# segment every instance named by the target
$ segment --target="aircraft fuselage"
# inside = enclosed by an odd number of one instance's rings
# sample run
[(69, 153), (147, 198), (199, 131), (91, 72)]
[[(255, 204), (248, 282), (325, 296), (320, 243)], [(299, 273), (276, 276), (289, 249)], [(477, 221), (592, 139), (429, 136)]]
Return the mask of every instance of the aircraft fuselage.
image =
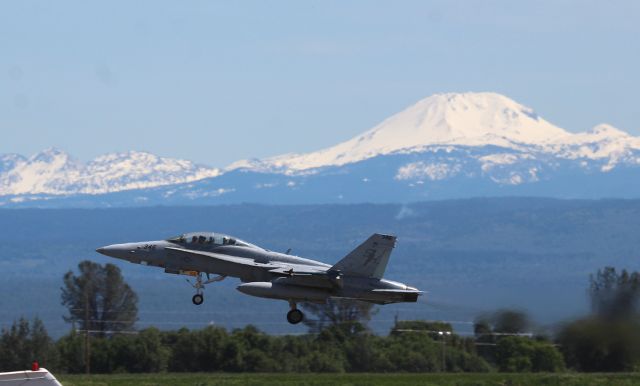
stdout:
[[(190, 275), (198, 280), (194, 286), (197, 292), (193, 299), (194, 304), (201, 304), (203, 300), (202, 290), (206, 284), (234, 276), (244, 282), (237, 287), (240, 292), (253, 296), (290, 301), (292, 311), (298, 312), (294, 304), (300, 301), (325, 302), (329, 297), (349, 298), (382, 304), (398, 302), (415, 302), (421, 293), (417, 289), (404, 284), (382, 278), (379, 273), (383, 272), (391, 250), (395, 244), (395, 236), (375, 235), (334, 266), (314, 260), (268, 250), (232, 237), (216, 233), (190, 233), (172, 239), (108, 245), (97, 249), (99, 253), (138, 264), (162, 268), (168, 273)], [(209, 274), (220, 275), (212, 280)], [(202, 274), (206, 275), (209, 280), (203, 281)]]

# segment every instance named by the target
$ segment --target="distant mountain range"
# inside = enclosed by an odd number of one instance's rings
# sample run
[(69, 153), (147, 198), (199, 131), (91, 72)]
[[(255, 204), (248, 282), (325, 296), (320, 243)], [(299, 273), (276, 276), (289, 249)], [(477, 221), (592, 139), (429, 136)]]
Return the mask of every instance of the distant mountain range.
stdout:
[(220, 170), (199, 165), (195, 165), (189, 161), (164, 158), (147, 153), (132, 151), (127, 153), (109, 154), (97, 158), (87, 164), (80, 163), (61, 150), (50, 148), (28, 158), (15, 154), (0, 155), (0, 196), (45, 194), (52, 195), (99, 194), (195, 181), (219, 175)]
[(504, 96), (493, 93), (449, 93), (433, 95), (392, 116), (370, 130), (336, 146), (306, 154), (288, 154), (265, 159), (241, 160), (221, 169), (194, 164), (188, 161), (163, 158), (148, 153), (134, 152), (104, 155), (86, 164), (80, 163), (61, 150), (49, 149), (28, 158), (13, 154), (0, 155), (0, 205), (7, 207), (33, 206), (54, 207), (76, 206), (87, 207), (230, 203), (250, 202), (270, 203), (402, 202), (480, 196), (528, 195), (573, 198), (640, 197), (640, 139), (604, 123), (584, 132), (571, 133), (544, 120), (532, 110)]

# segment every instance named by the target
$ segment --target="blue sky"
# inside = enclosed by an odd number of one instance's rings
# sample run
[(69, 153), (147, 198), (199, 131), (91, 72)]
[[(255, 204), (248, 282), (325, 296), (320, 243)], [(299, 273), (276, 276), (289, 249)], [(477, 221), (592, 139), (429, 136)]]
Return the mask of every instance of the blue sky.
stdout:
[(135, 149), (222, 166), (239, 159), (315, 150), (348, 139), (416, 101), (437, 92), (496, 91), (529, 106), (551, 122), (570, 131), (583, 131), (603, 121), (640, 136), (640, 109), (638, 105), (640, 85), (640, 2), (634, 1), (467, 1), (187, 1), (103, 1), (17, 1), (0, 3), (0, 153), (14, 152), (28, 155), (54, 145), (84, 160), (109, 152)]

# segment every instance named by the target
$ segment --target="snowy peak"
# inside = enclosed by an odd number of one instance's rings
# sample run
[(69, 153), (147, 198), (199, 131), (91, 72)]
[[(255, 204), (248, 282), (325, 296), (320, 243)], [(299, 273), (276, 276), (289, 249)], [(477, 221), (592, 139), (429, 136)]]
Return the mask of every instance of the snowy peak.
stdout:
[(55, 170), (64, 170), (77, 168), (78, 164), (69, 154), (59, 149), (51, 147), (44, 150), (31, 156), (23, 165), (29, 169), (34, 171), (38, 169), (42, 169), (51, 172)]
[(409, 145), (404, 147), (432, 144), (464, 144), (476, 138), (500, 137), (522, 143), (537, 143), (553, 138), (564, 136), (569, 133), (541, 119), (533, 110), (504, 96), (494, 93), (449, 93), (447, 94), (437, 94), (422, 100), (410, 107), (386, 120), (368, 132), (373, 137), (389, 140), (398, 145)]
[(24, 160), (26, 159), (22, 156), (17, 154), (3, 154), (5, 155), (0, 155), (0, 173), (3, 173), (4, 171), (13, 169), (17, 163), (26, 161)]
[(195, 165), (190, 161), (160, 157), (147, 152), (130, 151), (125, 153), (113, 153), (100, 156), (89, 163), (88, 166), (93, 172), (100, 172), (118, 169), (129, 170), (135, 172), (143, 172), (156, 171), (169, 173), (180, 173), (185, 170), (198, 169), (209, 169)]
[(59, 149), (49, 148), (28, 158), (19, 155), (9, 154), (0, 156), (0, 195), (43, 194), (65, 195), (78, 193), (99, 194), (131, 189), (146, 188), (193, 181), (209, 177), (217, 176), (220, 172), (216, 169), (194, 164), (189, 161), (159, 157), (149, 153), (132, 151), (125, 153), (114, 153), (101, 156), (86, 164), (78, 161)]
[(586, 133), (598, 138), (605, 139), (625, 137), (631, 137), (630, 134), (605, 123), (603, 123), (594, 127)]
[(58, 192), (60, 182), (60, 176), (67, 176), (67, 178), (75, 178), (78, 174), (79, 164), (70, 157), (67, 153), (55, 148), (48, 148), (26, 159), (20, 156), (14, 157), (14, 163), (0, 173), (0, 195), (16, 194), (40, 193), (49, 191), (54, 192)]
[(399, 151), (415, 151), (430, 145), (456, 145), (471, 146), (492, 145), (505, 146), (511, 143), (532, 144), (541, 144), (554, 140), (570, 136), (569, 132), (555, 126), (538, 116), (533, 110), (499, 94), (487, 92), (481, 93), (450, 93), (433, 95), (392, 116), (368, 131), (336, 146), (313, 153), (298, 155), (287, 155), (265, 160), (276, 167), (287, 167), (295, 170), (299, 170), (330, 165), (341, 165)]
[[(620, 150), (625, 149), (640, 149), (640, 137), (635, 137), (624, 131), (616, 128), (608, 124), (603, 123), (596, 126), (589, 130), (583, 132), (572, 134), (568, 136), (558, 138), (550, 143), (553, 148), (563, 147), (590, 146), (604, 147), (613, 145)], [(602, 154), (606, 156), (608, 154)]]

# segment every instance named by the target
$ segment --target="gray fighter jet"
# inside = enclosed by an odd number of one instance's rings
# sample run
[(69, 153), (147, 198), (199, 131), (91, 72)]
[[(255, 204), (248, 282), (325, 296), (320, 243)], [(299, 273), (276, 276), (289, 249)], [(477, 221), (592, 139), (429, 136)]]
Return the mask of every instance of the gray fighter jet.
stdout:
[[(197, 292), (191, 300), (196, 306), (204, 302), (203, 291), (205, 285), (222, 280), (228, 276), (239, 278), (243, 283), (236, 287), (239, 291), (252, 296), (286, 300), (291, 305), (286, 320), (295, 325), (303, 320), (304, 315), (297, 307), (297, 302), (311, 302), (324, 303), (329, 298), (350, 298), (380, 304), (403, 302), (415, 302), (422, 292), (413, 287), (382, 278), (396, 240), (394, 235), (374, 234), (333, 266), (313, 260), (278, 252), (270, 251), (228, 235), (206, 232), (186, 233), (166, 240), (116, 244), (98, 248), (97, 252), (108, 256), (125, 260), (133, 263), (164, 268), (166, 273), (189, 275), (195, 278), (193, 285)], [(211, 278), (210, 274), (218, 275)]]

